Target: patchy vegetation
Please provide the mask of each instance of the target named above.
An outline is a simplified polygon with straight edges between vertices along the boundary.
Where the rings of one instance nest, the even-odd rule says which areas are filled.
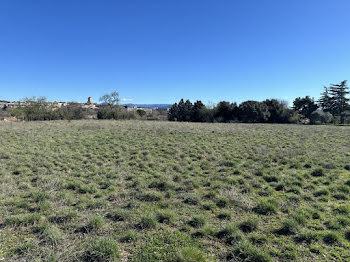
[[[11,261],[293,261],[350,261],[350,207],[349,203],[350,181],[350,139],[349,127],[251,124],[206,124],[134,121],[59,121],[55,122],[43,122],[5,123],[0,125],[0,260]]]

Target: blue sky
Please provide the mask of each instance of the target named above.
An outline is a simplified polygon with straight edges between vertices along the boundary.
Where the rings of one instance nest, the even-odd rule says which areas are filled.
[[[345,0],[146,0],[104,1],[78,0],[30,0],[0,0],[0,99],[15,100],[30,96],[45,96],[52,101],[85,101],[89,95],[96,100],[105,93],[117,90],[122,99],[136,103],[173,103],[181,98],[200,99],[205,102],[257,100],[268,98],[284,99],[290,102],[297,96],[311,95],[317,98],[322,91],[323,86],[350,78],[350,1]]]

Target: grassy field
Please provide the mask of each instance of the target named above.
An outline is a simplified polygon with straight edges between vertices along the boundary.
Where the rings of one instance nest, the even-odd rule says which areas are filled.
[[[350,238],[350,127],[246,124],[207,124],[131,121],[75,121],[69,122],[0,123],[0,261],[188,261],[350,261]]]

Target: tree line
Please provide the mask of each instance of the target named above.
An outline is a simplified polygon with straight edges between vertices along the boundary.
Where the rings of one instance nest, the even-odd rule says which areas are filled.
[[[309,96],[296,98],[293,102],[293,106],[289,108],[286,102],[275,99],[267,99],[261,102],[257,101],[246,101],[239,104],[226,101],[219,102],[216,106],[211,108],[206,106],[199,100],[193,103],[189,100],[182,99],[177,103],[173,104],[168,113],[168,121],[195,122],[222,122],[226,123],[233,122],[256,123],[302,123],[321,124],[338,123],[343,124],[350,121],[350,108],[348,95],[349,89],[345,80],[338,84],[333,84],[329,87],[325,87],[318,102]]]
[[[165,120],[166,118],[166,113],[161,110],[153,110],[151,114],[141,109],[138,109],[134,111],[129,111],[119,104],[119,92],[113,92],[108,94],[103,95],[100,99],[101,104],[95,108],[90,108],[80,103],[72,102],[59,106],[58,103],[49,103],[45,97],[35,97],[23,99],[17,107],[11,108],[0,108],[0,118],[4,116],[13,116],[20,120],[31,121],[62,120],[74,120],[94,118],[101,119],[125,119],[123,120],[136,119]]]

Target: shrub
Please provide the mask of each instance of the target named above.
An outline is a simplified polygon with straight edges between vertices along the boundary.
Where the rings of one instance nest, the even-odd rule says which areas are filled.
[[[310,123],[313,124],[328,124],[333,122],[333,117],[331,113],[322,111],[323,110],[318,109],[311,113],[310,118]]]
[[[90,245],[84,253],[83,256],[83,261],[91,262],[100,261],[100,262],[107,261],[120,261],[121,256],[120,253],[119,249],[117,245],[113,240],[106,238],[99,238]]]

